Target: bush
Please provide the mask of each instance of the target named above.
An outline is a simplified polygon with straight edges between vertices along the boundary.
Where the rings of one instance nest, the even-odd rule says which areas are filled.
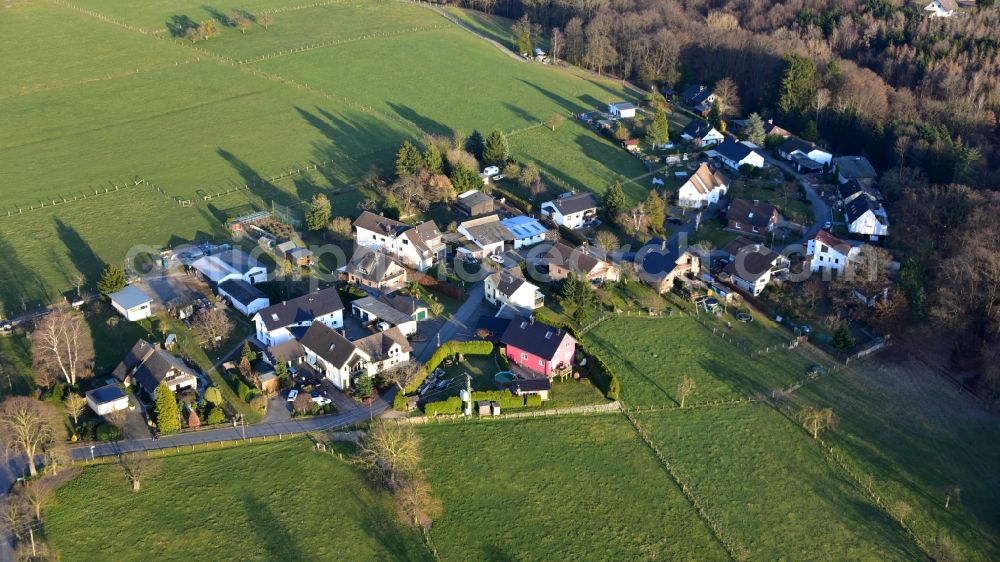
[[[395,397],[393,401],[393,409],[397,411],[407,411],[407,399],[404,393],[398,392]]]
[[[191,405],[197,401],[197,395],[196,391],[192,390],[186,390],[182,391],[178,398],[181,402]]]
[[[506,355],[505,348],[499,348],[498,351],[498,360],[500,367],[504,370],[510,370],[510,364],[509,360]]]
[[[542,404],[542,400],[541,396],[537,395],[529,395],[526,397],[525,404],[526,407],[540,407]]]
[[[121,429],[114,425],[106,422],[97,425],[95,432],[95,439],[102,441],[116,441],[121,439],[123,435]]]
[[[267,398],[262,395],[259,392],[252,396],[249,402],[249,406],[259,413],[263,414],[266,412],[268,403]]]
[[[412,383],[403,390],[406,395],[415,392],[427,377],[432,372],[446,359],[451,356],[459,353],[471,355],[488,355],[492,354],[494,347],[492,342],[481,340],[471,340],[473,341],[461,342],[450,341],[442,344],[425,364]]]
[[[425,404],[424,409],[426,416],[431,417],[438,415],[456,415],[461,413],[462,409],[462,402],[460,398],[455,395],[443,401],[433,402]]]
[[[211,407],[206,417],[206,423],[211,425],[212,424],[217,424],[225,422],[226,418],[225,414],[221,405],[216,405]]]
[[[251,389],[241,380],[235,378],[235,391],[238,397],[245,402],[249,402],[252,397],[251,394]]]
[[[586,238],[578,232],[563,226],[559,226],[559,232],[561,237],[568,242],[570,242],[572,246],[581,246],[586,242]]]
[[[530,214],[532,210],[532,204],[520,197],[519,197],[508,190],[495,185],[493,190],[495,195],[499,195],[506,199],[506,203],[517,208],[526,214]]]

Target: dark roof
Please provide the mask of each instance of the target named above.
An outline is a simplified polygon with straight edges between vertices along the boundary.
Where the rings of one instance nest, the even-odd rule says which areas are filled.
[[[803,140],[796,137],[792,137],[783,143],[778,147],[779,151],[789,154],[797,150],[802,152],[807,153],[813,150],[819,150],[827,152],[814,143]]]
[[[733,199],[727,212],[727,220],[733,220],[759,227],[765,227],[769,226],[777,210],[774,205],[763,203],[755,203],[751,201],[743,199]]]
[[[875,187],[863,184],[856,179],[850,179],[850,180],[838,186],[838,192],[842,201],[850,198],[856,194],[862,194],[874,199],[878,199],[878,194]]]
[[[269,331],[293,324],[311,321],[317,317],[332,313],[338,310],[343,310],[344,306],[335,287],[330,287],[289,300],[263,309],[258,312],[265,326]]]
[[[357,348],[365,353],[374,361],[380,361],[386,358],[389,351],[394,344],[399,344],[403,352],[409,352],[413,350],[406,338],[398,327],[393,327],[387,330],[377,332],[363,338],[354,341],[353,343]]]
[[[728,136],[723,142],[715,146],[713,150],[726,158],[735,162],[739,162],[755,151],[754,149],[741,142],[737,141]]]
[[[424,308],[428,308],[427,304],[420,300],[405,294],[396,294],[390,295],[382,294],[379,299],[399,311],[411,316],[417,311]]]
[[[481,315],[476,324],[476,331],[483,330],[491,334],[502,335],[508,327],[511,321],[510,319],[500,317],[485,315]]]
[[[523,392],[535,392],[549,390],[551,389],[551,381],[545,377],[541,377],[539,378],[535,378],[517,379],[503,385],[508,388],[513,392],[518,389]]]
[[[501,337],[500,342],[505,345],[509,345],[537,356],[548,360],[553,358],[565,337],[573,337],[562,330],[534,320],[528,317],[519,316],[513,319]]]
[[[761,244],[747,244],[736,253],[736,259],[727,265],[724,271],[729,274],[736,276],[753,283],[771,269],[780,256],[768,247]]]
[[[566,197],[558,198],[550,202],[553,205],[564,215],[572,214],[592,209],[596,209],[599,205],[597,200],[593,193],[585,192]]]
[[[833,159],[833,163],[840,175],[848,179],[873,179],[877,177],[877,173],[869,161],[864,156],[841,156]]]
[[[359,246],[346,267],[347,272],[356,276],[376,283],[385,280],[389,275],[392,270],[401,267],[393,261],[391,257],[383,253],[364,246]]]
[[[148,394],[153,395],[159,385],[175,370],[178,374],[195,376],[195,374],[182,360],[159,347],[144,340],[140,339],[126,355],[123,360],[114,371],[114,376],[123,381],[130,375],[136,384],[145,390]]]
[[[272,346],[267,350],[271,357],[278,361],[294,361],[304,356],[305,354],[301,343],[295,339],[292,339],[279,344]]]
[[[700,104],[707,100],[712,94],[712,90],[705,86],[701,85],[692,85],[683,91],[681,95],[681,100],[692,105]]]
[[[695,119],[688,123],[682,131],[681,135],[686,135],[696,139],[702,138],[710,132],[713,127],[707,120]]]
[[[580,273],[587,274],[594,270],[602,261],[586,253],[578,248],[573,248],[561,242],[557,242],[550,247],[542,256],[543,260],[547,263],[561,266],[575,272]]]
[[[875,212],[881,207],[869,197],[857,197],[847,204],[845,208],[845,213],[848,222],[853,222],[870,210],[875,215],[876,219],[883,223],[885,222],[884,218],[881,214]]]
[[[97,404],[103,404],[112,402],[126,396],[126,394],[120,386],[116,384],[111,384],[89,391],[85,395]]]
[[[252,284],[248,283],[242,279],[227,280],[219,284],[219,289],[226,293],[235,300],[242,304],[247,305],[258,299],[267,299],[266,295]]]
[[[665,243],[662,238],[656,237],[638,251],[636,255],[640,260],[640,268],[639,275],[643,280],[648,282],[661,280],[673,271],[681,257],[687,250],[682,252],[677,241]]]
[[[411,228],[411,226],[404,223],[375,214],[365,210],[353,223],[354,227],[385,234],[394,237]]]
[[[301,345],[318,356],[339,369],[344,367],[358,349],[355,345],[333,329],[321,322],[314,322],[300,339]]]
[[[502,270],[492,275],[492,277],[497,277],[497,290],[504,295],[509,296],[518,290],[521,286],[527,282],[520,273],[519,269],[514,270]]]
[[[490,210],[492,210],[494,201],[492,197],[477,190],[474,190],[460,196],[455,201],[456,206],[466,210],[467,212],[471,212],[477,207],[484,205],[488,205]]]
[[[812,171],[818,171],[823,168],[823,164],[811,159],[803,153],[799,152],[791,155],[790,159],[800,167]]]

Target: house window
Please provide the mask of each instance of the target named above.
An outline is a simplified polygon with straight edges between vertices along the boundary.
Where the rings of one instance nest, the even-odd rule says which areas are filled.
[[[737,229],[741,229],[741,224],[739,222],[735,222],[735,228]]]
[[[545,361],[543,359],[539,359],[538,364],[539,362],[539,366],[544,367],[545,365]]]
[[[528,357],[526,353],[522,352],[520,355],[521,360],[524,361],[528,359]]]

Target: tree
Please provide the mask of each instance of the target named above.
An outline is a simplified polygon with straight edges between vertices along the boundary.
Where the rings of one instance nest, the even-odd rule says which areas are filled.
[[[228,17],[231,24],[243,34],[251,27],[252,23],[251,19],[245,12],[239,11],[235,11]]]
[[[482,156],[483,162],[488,165],[502,166],[509,159],[510,151],[507,139],[502,130],[498,129],[493,129],[487,137],[485,141]]]
[[[716,129],[721,132],[725,132],[726,128],[721,108],[721,104],[717,98],[712,104],[708,119],[709,123]]]
[[[264,27],[265,31],[269,30],[269,26],[273,24],[274,19],[272,15],[267,13],[257,16],[256,20],[260,25]]]
[[[846,324],[841,324],[834,334],[833,343],[834,347],[842,352],[846,352],[853,348],[855,344],[855,340],[848,327]]]
[[[146,470],[146,461],[139,453],[133,452],[129,452],[118,455],[118,463],[121,468],[133,492],[139,492],[141,489],[141,482]]]
[[[627,203],[626,197],[620,182],[616,180],[614,184],[603,194],[603,208],[608,217],[616,217],[625,210]]]
[[[300,392],[296,397],[293,403],[293,407],[294,411],[300,414],[304,414],[310,412],[316,404],[311,401],[311,398],[309,394]]]
[[[464,149],[479,161],[483,161],[483,154],[485,147],[485,142],[481,133],[477,130],[473,130],[469,137],[465,139]]]
[[[187,420],[187,427],[191,429],[198,429],[201,425],[201,421],[197,413],[194,408],[191,408],[188,415]]]
[[[616,124],[613,134],[614,138],[619,141],[623,141],[627,140],[631,138],[631,131],[625,125],[622,121],[618,120]]]
[[[618,238],[612,231],[605,229],[601,229],[596,233],[595,238],[596,245],[597,245],[606,257],[610,252],[618,247],[620,243]]]
[[[29,506],[34,513],[35,520],[40,522],[42,518],[41,513],[44,508],[51,503],[55,495],[55,487],[52,479],[46,478],[40,478],[26,481],[20,491],[20,495],[28,508]]]
[[[713,92],[720,104],[720,109],[723,116],[730,117],[735,116],[740,114],[741,104],[739,90],[734,80],[729,77],[725,77],[717,82],[713,90]]]
[[[442,154],[440,148],[435,144],[428,144],[423,155],[423,164],[428,170],[436,174],[440,174],[444,172],[444,163]]]
[[[206,417],[206,424],[213,425],[225,422],[225,415],[224,411],[222,407],[218,405],[213,405],[208,411]]]
[[[518,53],[523,55],[530,56],[533,52],[532,32],[534,27],[527,14],[525,14],[511,26],[511,31],[514,43]]]
[[[414,381],[421,370],[421,366],[413,360],[383,374],[384,379],[387,383],[394,384],[398,387],[400,393],[409,386]]]
[[[554,113],[549,116],[544,123],[551,131],[555,132],[557,128],[561,124],[566,121],[566,117],[559,113]]]
[[[379,417],[373,424],[371,429],[361,440],[355,460],[373,475],[379,481],[388,485],[391,489],[395,489],[402,479],[414,476],[417,472],[421,461],[420,438],[412,426]]]
[[[815,120],[809,120],[806,124],[801,133],[801,137],[807,141],[816,142],[819,140],[819,134],[817,126]]]
[[[74,432],[79,422],[79,418],[83,413],[87,407],[87,401],[84,396],[71,391],[66,397],[64,401],[64,407],[73,424]]]
[[[417,172],[423,165],[421,155],[414,145],[405,139],[397,152],[395,163],[395,174],[397,179],[403,178],[411,175]]]
[[[815,93],[815,83],[816,69],[812,59],[794,54],[785,59],[785,68],[779,89],[779,100],[778,105],[782,114],[788,116],[799,116],[812,108],[813,100]]]
[[[820,408],[811,406],[803,409],[799,414],[799,418],[801,422],[814,438],[814,440],[818,440],[819,435],[822,430],[830,427],[834,424],[835,418],[832,408]]]
[[[433,497],[430,486],[423,478],[413,477],[402,480],[398,485],[394,493],[401,520],[408,525],[422,530],[425,534],[429,531],[434,519],[439,518],[444,512],[443,504],[439,498]]]
[[[758,113],[754,112],[748,118],[747,123],[742,133],[744,139],[759,146],[764,146],[766,141],[765,127],[764,122]]]
[[[327,229],[337,237],[343,240],[350,240],[353,235],[353,228],[351,220],[346,217],[339,216],[331,219]]]
[[[354,381],[354,393],[358,398],[365,399],[371,397],[374,393],[374,382],[373,377],[363,374],[357,377]]]
[[[459,193],[463,193],[468,190],[479,189],[483,187],[482,179],[477,172],[463,165],[454,166],[450,179],[455,190]]]
[[[529,188],[541,181],[541,174],[537,165],[533,162],[529,162],[521,167],[518,177],[518,182],[522,187]]]
[[[56,423],[51,408],[46,404],[32,398],[21,396],[10,396],[0,403],[0,442],[10,450],[24,455],[31,476],[37,476],[36,458],[54,444]]]
[[[157,388],[154,409],[157,427],[160,433],[165,435],[175,433],[180,430],[180,413],[176,402],[176,398],[174,393],[165,383],[161,383]]]
[[[233,326],[232,321],[223,309],[219,307],[202,307],[194,316],[192,324],[194,330],[204,341],[205,348],[214,349],[220,345],[221,340],[226,338],[232,330]]]
[[[29,336],[34,367],[38,373],[40,382],[59,378],[68,384],[75,385],[79,379],[91,377],[94,361],[94,349],[90,328],[81,314],[65,310],[57,310],[41,318]]]
[[[669,142],[669,126],[665,110],[661,108],[657,110],[653,120],[646,129],[646,139],[649,144],[653,146],[664,145]]]
[[[684,408],[687,399],[693,392],[695,388],[695,381],[691,378],[685,375],[682,378],[678,384],[677,395],[680,407],[680,408]]]
[[[279,385],[284,386],[289,383],[290,377],[290,373],[287,365],[285,361],[280,360],[276,362],[274,369],[275,375],[279,382]]]
[[[120,291],[126,287],[126,276],[123,267],[118,264],[108,264],[105,268],[97,285],[99,291],[105,298],[108,294]]]
[[[892,507],[892,511],[901,524],[905,524],[906,520],[912,512],[912,507],[906,501],[896,501]]]
[[[561,30],[557,27],[553,27],[551,31],[550,40],[550,54],[553,61],[557,61],[562,52],[565,41],[565,37]]]
[[[245,359],[249,362],[255,361],[257,358],[257,354],[253,350],[248,341],[246,341],[243,346],[241,350],[241,360]]]
[[[23,539],[26,530],[29,538],[32,552],[30,557],[25,557],[30,560],[37,556],[37,550],[34,537],[34,527],[35,523],[28,512],[28,507],[20,497],[14,496],[10,496],[5,500],[0,500],[0,522],[10,530],[11,534],[19,541]]]
[[[219,388],[215,386],[211,386],[206,388],[203,395],[204,400],[209,403],[215,406],[220,406],[225,403],[221,392]]]
[[[655,190],[652,190],[643,205],[650,227],[655,233],[663,233],[666,216],[666,209],[665,202]]]
[[[313,196],[305,217],[307,228],[311,231],[320,231],[326,228],[330,222],[332,209],[330,201],[324,194],[320,193]]]

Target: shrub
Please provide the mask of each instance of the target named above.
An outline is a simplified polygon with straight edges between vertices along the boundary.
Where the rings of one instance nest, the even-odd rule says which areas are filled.
[[[235,384],[235,391],[239,398],[245,402],[249,402],[251,395],[251,390],[242,380],[236,379]]]
[[[249,400],[249,404],[251,408],[258,412],[262,414],[266,412],[268,403],[267,398],[262,395],[258,392]]]
[[[393,409],[399,411],[407,411],[407,399],[404,393],[398,392],[395,397],[393,401]]]
[[[197,393],[193,390],[185,390],[179,395],[178,399],[182,402],[190,405],[195,403],[197,400]]]
[[[204,397],[205,401],[211,404],[218,406],[223,404],[224,402],[221,392],[218,387],[213,386],[206,389],[204,393]]]
[[[504,370],[510,370],[510,364],[509,360],[506,355],[505,348],[500,348],[498,351],[498,360],[500,367]]]
[[[461,413],[462,407],[462,402],[460,398],[456,396],[452,396],[446,400],[428,403],[424,405],[425,416],[432,417],[438,415],[456,415]]]
[[[114,425],[106,422],[102,422],[96,427],[95,434],[95,439],[102,441],[114,441],[122,439],[122,433],[121,429]]]
[[[526,407],[540,407],[542,404],[542,400],[541,396],[537,395],[529,395],[526,397],[525,404]]]
[[[432,372],[446,359],[451,356],[459,353],[471,355],[488,355],[492,354],[494,347],[492,342],[481,340],[471,340],[473,341],[461,342],[449,341],[441,345],[424,365],[421,371],[404,391],[407,394],[415,392],[427,377]]]
[[[216,424],[222,423],[226,421],[226,417],[221,405],[215,405],[210,408],[207,414],[206,419],[206,423],[211,425]]]

